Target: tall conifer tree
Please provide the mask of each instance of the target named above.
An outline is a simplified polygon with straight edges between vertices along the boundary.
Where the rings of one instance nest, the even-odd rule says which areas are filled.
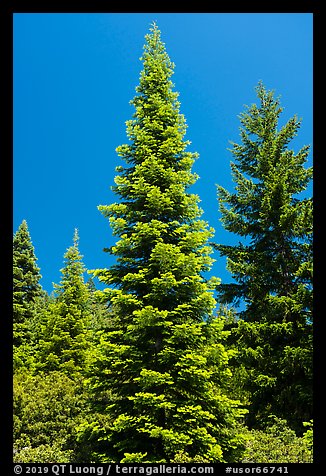
[[[49,304],[49,308],[42,329],[42,334],[39,345],[39,354],[40,368],[47,371],[56,370],[64,371],[69,375],[84,370],[86,356],[86,352],[89,347],[89,326],[90,322],[89,303],[89,291],[84,281],[83,275],[85,269],[79,249],[79,241],[78,230],[74,231],[73,245],[68,248],[64,256],[65,264],[61,271],[62,275],[60,284],[55,286],[56,298],[54,302]]]
[[[305,146],[297,153],[287,147],[289,142],[296,136],[300,126],[300,120],[295,116],[278,129],[279,117],[283,109],[272,91],[267,91],[263,84],[259,83],[257,93],[260,103],[251,105],[241,116],[241,144],[233,143],[232,151],[235,161],[230,165],[236,186],[233,194],[222,187],[218,187],[219,200],[223,226],[229,231],[243,237],[238,245],[216,245],[222,255],[227,257],[227,267],[234,279],[233,283],[221,284],[218,289],[220,300],[224,303],[242,304],[238,325],[233,329],[233,337],[240,350],[236,366],[244,365],[247,370],[245,385],[251,396],[251,408],[249,422],[255,424],[271,413],[286,419],[298,430],[303,430],[302,421],[311,419],[312,390],[312,198],[301,198],[312,177],[312,168],[305,167],[309,152],[309,146]]]
[[[26,220],[23,220],[13,238],[13,334],[14,354],[18,359],[16,363],[22,359],[24,360],[27,356],[28,352],[26,345],[29,346],[31,339],[32,318],[34,318],[35,308],[38,298],[45,295],[39,282],[41,278],[40,269],[37,265],[37,260]],[[19,354],[19,358],[17,353],[20,348]]]
[[[215,304],[211,289],[216,286],[216,279],[209,283],[202,275],[212,265],[211,250],[207,243],[213,232],[200,217],[202,212],[198,206],[199,197],[186,191],[198,178],[190,169],[198,154],[186,151],[189,142],[183,139],[186,131],[185,119],[179,111],[178,94],[172,90],[171,78],[174,67],[167,54],[158,27],[154,24],[146,37],[140,83],[136,90],[137,94],[131,102],[135,108],[133,119],[127,122],[127,133],[131,143],[117,147],[117,152],[127,165],[117,167],[114,191],[122,201],[99,207],[104,216],[109,217],[114,234],[120,238],[108,251],[117,258],[117,264],[106,270],[97,270],[94,274],[110,287],[105,290],[113,314],[112,325],[102,340],[102,356],[94,365],[92,373],[95,421],[83,428],[83,439],[88,438],[93,452],[92,457],[100,461],[142,462],[197,461],[221,461],[228,458],[238,443],[234,427],[236,420],[242,413],[237,402],[230,400],[221,388],[231,375],[227,365],[228,355],[222,343],[221,323],[211,317]]]

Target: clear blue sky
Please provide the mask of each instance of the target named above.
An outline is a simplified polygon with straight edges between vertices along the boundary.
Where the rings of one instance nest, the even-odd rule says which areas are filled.
[[[102,249],[115,243],[108,222],[97,209],[97,205],[111,203],[117,200],[111,190],[116,168],[121,162],[114,150],[117,146],[126,142],[125,121],[131,119],[134,109],[128,102],[134,97],[142,65],[139,59],[151,23],[156,20],[170,58],[175,64],[174,82],[188,126],[186,138],[192,142],[188,149],[200,153],[193,169],[201,177],[190,191],[199,194],[205,218],[215,230],[215,242],[234,243],[239,240],[221,227],[216,194],[216,183],[231,189],[229,140],[239,141],[239,115],[247,104],[257,102],[255,88],[260,80],[279,97],[284,110],[280,120],[284,122],[295,114],[304,119],[298,135],[288,146],[296,151],[306,144],[312,144],[312,55],[313,15],[309,13],[94,13],[31,14],[15,13],[14,22],[14,233],[23,219],[27,221],[43,278],[41,284],[48,292],[52,292],[52,283],[60,281],[64,252],[71,245],[75,226],[79,229],[81,251],[87,269],[110,267],[114,259]],[[231,277],[225,269],[225,261],[214,252],[215,263],[211,273],[228,283]],[[312,153],[308,165],[312,164]]]

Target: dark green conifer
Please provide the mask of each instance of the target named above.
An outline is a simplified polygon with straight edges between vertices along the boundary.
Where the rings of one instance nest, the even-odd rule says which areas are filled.
[[[251,105],[241,116],[241,144],[233,143],[232,152],[235,160],[231,165],[235,189],[234,193],[218,187],[219,200],[223,225],[227,230],[240,236],[241,240],[238,245],[215,245],[221,254],[227,257],[227,267],[234,279],[233,283],[222,283],[217,290],[222,303],[242,304],[242,311],[237,315],[240,319],[233,330],[233,338],[240,351],[235,365],[246,367],[245,389],[251,394],[251,409],[248,421],[252,424],[263,423],[265,417],[271,413],[288,420],[294,428],[303,430],[302,421],[309,421],[311,417],[312,395],[312,199],[302,197],[312,177],[312,167],[305,168],[310,146],[305,146],[296,153],[288,148],[289,142],[297,135],[301,121],[295,116],[279,128],[278,123],[282,108],[278,99],[260,83],[257,88],[259,103]]]
[[[35,316],[35,309],[38,299],[45,295],[39,282],[41,278],[40,269],[36,264],[37,260],[26,220],[23,220],[13,238],[13,338],[15,365],[20,365],[22,361],[26,361],[30,352],[32,321]]]

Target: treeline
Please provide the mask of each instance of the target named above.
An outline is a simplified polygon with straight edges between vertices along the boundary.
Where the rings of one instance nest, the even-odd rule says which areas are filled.
[[[218,199],[223,227],[240,238],[238,245],[215,243],[213,230],[203,218],[198,196],[187,191],[197,179],[191,168],[198,154],[186,150],[190,143],[184,139],[186,124],[171,79],[174,66],[168,56],[158,28],[154,23],[144,45],[143,68],[132,104],[136,111],[127,124],[129,143],[116,148],[125,165],[118,166],[114,189],[119,201],[98,207],[110,223],[117,242],[105,251],[116,257],[116,263],[108,269],[91,270],[90,279],[85,281],[85,267],[79,249],[78,230],[74,232],[73,243],[66,251],[60,281],[50,296],[40,285],[41,276],[27,224],[24,220],[14,235],[13,248],[14,418],[14,461],[21,462],[312,462],[312,198],[301,198],[312,178],[312,168],[307,168],[308,145],[296,153],[287,146],[300,129],[300,120],[295,116],[279,128],[280,100],[260,82],[256,88],[258,100],[241,114],[240,142],[232,144],[231,170],[235,187],[232,192],[218,186]],[[221,283],[217,277],[205,278],[213,263],[211,256],[214,247],[227,259],[227,267],[233,278],[232,283]],[[105,284],[105,290],[97,290],[94,278]]]

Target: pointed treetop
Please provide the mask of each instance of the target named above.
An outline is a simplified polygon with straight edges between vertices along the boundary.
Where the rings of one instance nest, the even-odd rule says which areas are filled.
[[[15,246],[16,248],[16,252],[22,253],[27,251],[29,253],[33,260],[37,261],[37,259],[34,254],[34,247],[32,242],[30,233],[28,227],[27,222],[24,218],[23,220],[14,234],[13,239],[14,248]]]
[[[79,237],[78,228],[75,228],[74,233],[73,239],[74,247],[77,248],[78,248],[79,241]]]
[[[155,20],[154,20],[151,25],[150,31],[157,32],[161,33],[160,32],[160,31],[157,24]]]
[[[16,232],[16,234],[22,231],[24,231],[28,233],[29,234],[28,226],[27,223],[26,219],[23,219]]]
[[[41,286],[39,282],[41,278],[40,269],[36,264],[37,260],[26,220],[23,220],[13,237],[13,275],[14,297],[14,302],[24,307],[38,296],[41,295]]]
[[[146,44],[144,45],[145,57],[147,53],[152,54],[164,54],[164,56],[168,58],[167,54],[165,50],[165,44],[161,39],[161,32],[157,25],[155,21],[151,24],[149,31],[150,29],[150,33],[145,34]],[[140,59],[144,59],[144,57]]]
[[[155,20],[151,23],[151,24],[149,29],[150,33],[145,35],[145,38],[148,39],[148,37],[152,37],[156,39],[156,41],[159,41],[161,37],[161,32]]]

